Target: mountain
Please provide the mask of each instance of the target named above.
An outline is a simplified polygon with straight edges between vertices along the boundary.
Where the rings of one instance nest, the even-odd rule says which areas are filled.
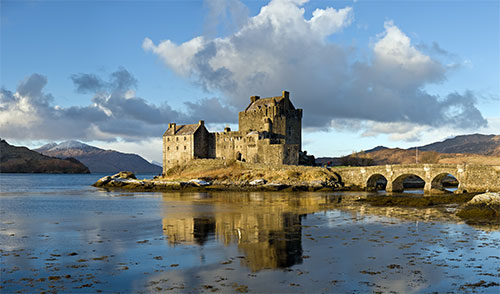
[[[428,163],[470,163],[481,164],[500,165],[500,135],[490,135],[472,134],[468,135],[459,136],[423,146],[417,147],[418,151],[413,147],[408,149],[390,148],[379,146],[372,149],[341,157],[324,157],[316,159],[316,163],[322,165],[326,164],[335,165],[346,165],[357,166],[372,165],[395,164]]]
[[[151,164],[161,167],[162,167],[162,163],[158,162],[154,160],[153,161],[152,159]]]
[[[136,154],[123,153],[112,150],[106,150],[77,141],[66,141],[58,144],[52,143],[45,145],[35,150],[45,155],[56,157],[72,157],[77,159],[89,167],[90,171],[93,173],[115,173],[121,171],[131,171],[135,173],[155,174],[159,174],[162,172],[162,168],[156,165],[150,163],[140,156]]]
[[[443,141],[430,144],[419,147],[419,150],[428,151],[435,151],[441,153],[462,153],[477,154],[493,156],[500,156],[500,135],[492,135],[473,134],[458,136]]]
[[[377,147],[367,150],[363,151],[366,153],[375,152],[377,151],[389,149],[388,147],[382,146],[377,146]]]
[[[79,161],[73,158],[69,158],[63,159],[46,156],[31,150],[25,147],[18,147],[10,145],[4,140],[0,140],[0,172],[3,173],[90,173],[89,169]]]

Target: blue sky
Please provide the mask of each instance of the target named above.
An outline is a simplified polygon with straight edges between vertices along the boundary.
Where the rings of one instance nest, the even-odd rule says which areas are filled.
[[[205,119],[215,131],[227,123],[236,128],[237,111],[244,107],[251,95],[278,96],[281,90],[290,90],[292,101],[304,111],[303,147],[315,156],[336,156],[377,146],[407,147],[429,143],[459,134],[476,133],[500,133],[500,5],[497,1],[235,1],[7,1],[1,0],[0,85],[2,89],[0,111],[0,135],[11,143],[36,147],[46,142],[76,139],[105,148],[138,153],[151,160],[161,161],[161,134],[170,121],[187,122]]]

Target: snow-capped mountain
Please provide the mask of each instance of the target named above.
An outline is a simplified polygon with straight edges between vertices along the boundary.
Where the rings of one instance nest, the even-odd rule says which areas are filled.
[[[155,174],[159,174],[162,172],[162,168],[156,165],[150,163],[140,156],[136,154],[132,154],[124,153],[112,150],[106,150],[77,141],[73,140],[59,143],[50,143],[34,150],[48,156],[63,158],[72,157],[77,159],[87,166],[92,173],[115,173],[121,171],[131,171],[135,173]]]

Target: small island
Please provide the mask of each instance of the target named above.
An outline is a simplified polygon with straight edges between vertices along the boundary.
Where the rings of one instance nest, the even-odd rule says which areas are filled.
[[[202,119],[197,124],[179,125],[171,122],[163,136],[163,175],[150,179],[138,180],[132,172],[122,172],[99,179],[93,186],[109,189],[123,189],[135,191],[278,191],[286,192],[305,191],[319,192],[344,191],[376,191],[381,188],[389,194],[373,197],[366,201],[374,205],[425,207],[448,204],[463,205],[469,201],[474,201],[461,209],[461,217],[470,220],[497,220],[500,215],[498,193],[473,199],[474,195],[490,191],[500,191],[500,166],[492,166],[457,164],[416,164],[348,167],[306,166],[308,159],[306,153],[301,151],[301,141],[302,109],[296,109],[290,99],[289,92],[283,91],[281,96],[262,98],[255,96],[250,97],[250,103],[245,110],[239,113],[239,131],[233,131],[227,126],[223,132],[208,132]],[[433,197],[425,197],[421,195],[401,196],[396,194],[404,191],[406,181],[412,177],[420,178],[425,194]],[[454,194],[444,187],[446,181],[451,175],[458,185]]]

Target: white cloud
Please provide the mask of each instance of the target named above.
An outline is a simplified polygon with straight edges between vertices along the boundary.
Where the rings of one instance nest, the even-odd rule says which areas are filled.
[[[171,69],[209,91],[223,93],[227,103],[239,109],[247,105],[250,95],[273,96],[285,89],[290,91],[295,105],[304,109],[304,126],[308,128],[327,128],[343,119],[352,119],[386,124],[413,125],[423,127],[447,126],[452,128],[473,130],[486,125],[486,121],[476,107],[476,99],[473,92],[451,93],[442,97],[424,92],[425,86],[445,80],[451,69],[432,56],[425,54],[412,44],[411,39],[391,21],[385,23],[383,32],[377,36],[368,60],[352,60],[352,48],[346,48],[330,41],[329,35],[341,33],[343,28],[353,23],[354,13],[351,7],[335,9],[331,7],[313,10],[311,19],[305,19],[305,10],[302,6],[306,1],[273,0],[261,8],[258,14],[245,20],[237,31],[224,37],[210,38],[200,36],[181,44],[176,44],[169,40],[162,41],[156,44],[148,38],[144,39],[143,48],[154,53]],[[413,139],[421,132],[415,132],[414,136],[392,136],[396,138]],[[382,131],[380,127],[373,126],[366,133]],[[432,47],[440,48],[436,42]]]
[[[164,62],[177,73],[183,76],[188,76],[190,73],[190,69],[195,55],[202,47],[205,42],[203,37],[198,37],[179,45],[175,44],[169,40],[163,41],[157,46],[148,38],[144,39],[142,46],[144,50],[151,50],[163,59]]]
[[[232,121],[237,118],[234,109],[221,104],[217,98],[205,98],[186,103],[187,112],[181,112],[173,109],[166,103],[159,105],[155,105],[140,97],[136,97],[135,88],[137,82],[133,76],[126,70],[122,68],[111,74],[108,80],[89,74],[76,74],[71,77],[78,92],[93,94],[90,105],[83,106],[61,107],[53,104],[53,98],[51,94],[46,94],[43,89],[47,83],[47,78],[39,74],[32,74],[21,82],[14,93],[6,89],[0,89],[0,134],[5,138],[16,141],[27,140],[64,140],[68,139],[114,141],[120,139],[124,141],[140,141],[161,137],[169,122],[190,123],[197,122],[200,118],[200,110],[211,110],[207,118],[212,122],[217,123]]]

